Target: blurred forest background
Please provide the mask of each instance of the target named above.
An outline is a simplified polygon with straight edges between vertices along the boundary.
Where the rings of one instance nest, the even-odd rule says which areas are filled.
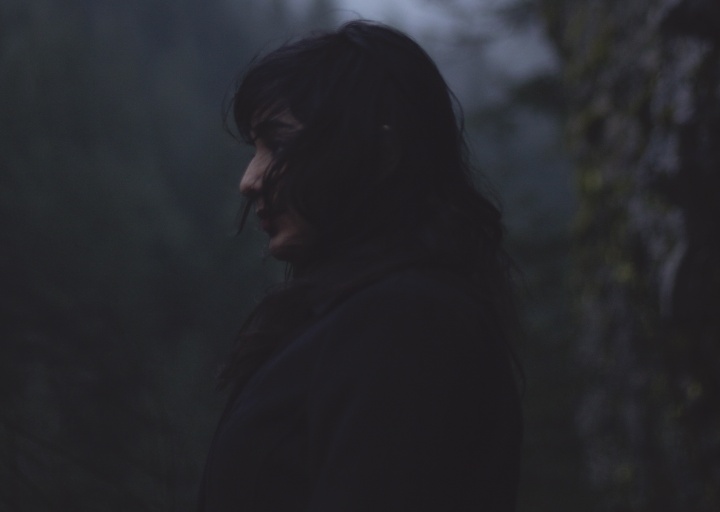
[[[236,186],[249,155],[223,131],[222,109],[236,77],[253,55],[292,36],[366,13],[360,0],[0,0],[0,511],[191,511],[204,456],[224,398],[214,391],[214,374],[244,316],[269,284],[281,279],[284,269],[263,257],[263,237],[252,230],[233,236],[240,200]],[[396,0],[383,19],[413,34],[435,57],[462,100],[476,161],[504,201],[511,250],[526,275],[521,305],[526,336],[518,350],[527,374],[525,455],[519,511],[720,511],[720,5],[714,0]]]

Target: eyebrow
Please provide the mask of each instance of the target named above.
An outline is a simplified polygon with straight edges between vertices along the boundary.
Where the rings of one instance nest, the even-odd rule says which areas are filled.
[[[289,135],[296,131],[298,127],[296,124],[281,120],[277,118],[267,118],[260,121],[252,127],[251,134],[252,140],[261,139],[265,140],[271,138],[276,135]]]

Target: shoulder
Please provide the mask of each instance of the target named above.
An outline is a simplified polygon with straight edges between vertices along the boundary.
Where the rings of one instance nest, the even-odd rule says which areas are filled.
[[[386,276],[362,288],[338,303],[327,313],[330,321],[355,320],[381,320],[385,318],[393,318],[395,323],[407,318],[417,323],[427,323],[434,320],[471,320],[475,322],[481,319],[488,320],[488,311],[480,299],[473,294],[471,290],[461,278],[446,270],[430,268],[409,268]]]
[[[476,374],[506,356],[502,337],[485,304],[471,293],[460,278],[447,271],[413,268],[394,273],[363,288],[330,309],[313,329],[312,337],[321,341],[322,348],[318,364],[334,374],[346,372],[347,377],[359,372],[373,371],[420,376],[428,372]]]
[[[360,290],[328,312],[311,335],[317,349],[309,388],[311,409],[321,417],[329,410],[356,411],[365,407],[394,414],[401,410],[424,410],[441,411],[446,417],[473,404],[500,414],[508,404],[516,404],[517,396],[507,346],[486,305],[449,272],[420,269],[409,269],[389,276]]]

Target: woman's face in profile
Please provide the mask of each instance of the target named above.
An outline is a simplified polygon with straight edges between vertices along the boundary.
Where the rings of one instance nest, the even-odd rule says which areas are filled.
[[[259,220],[261,228],[269,237],[268,250],[276,259],[293,263],[302,259],[312,241],[315,232],[312,226],[289,205],[284,205],[270,209],[264,202],[262,192],[263,180],[276,155],[283,149],[283,145],[300,127],[299,122],[289,114],[283,114],[277,117],[263,120],[255,124],[253,135],[255,154],[248,165],[239,185],[240,192],[254,202],[256,214]]]

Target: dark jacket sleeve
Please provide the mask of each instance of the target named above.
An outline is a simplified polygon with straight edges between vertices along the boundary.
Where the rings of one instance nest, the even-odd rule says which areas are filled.
[[[506,351],[492,323],[488,320],[479,303],[458,291],[426,284],[400,283],[359,294],[338,310],[322,335],[327,337],[315,369],[307,401],[310,468],[313,485],[310,508],[311,512],[394,511],[513,511],[517,485],[521,428],[518,400]]]

